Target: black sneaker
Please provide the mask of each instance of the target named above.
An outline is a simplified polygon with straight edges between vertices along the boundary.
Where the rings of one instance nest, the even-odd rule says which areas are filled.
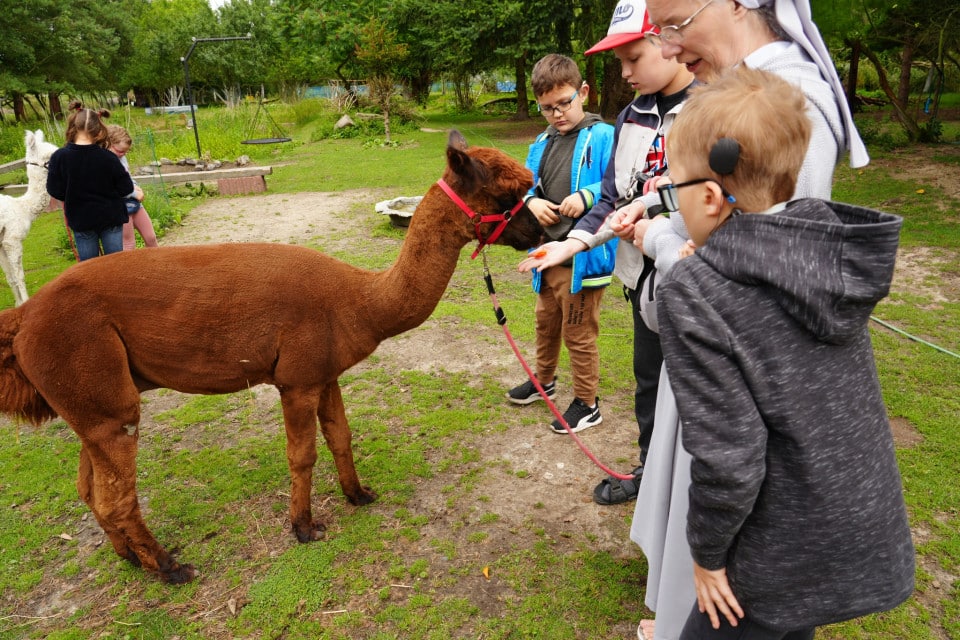
[[[564,419],[569,426],[571,431],[575,433],[599,424],[603,421],[599,408],[599,402],[597,397],[595,406],[592,408],[578,398],[575,398],[563,415]],[[559,420],[554,420],[551,424],[551,428],[555,433],[564,434],[568,433]]]
[[[510,390],[506,396],[509,401],[518,405],[527,405],[542,398],[531,380],[528,380]],[[547,396],[552,399],[556,392],[556,380],[542,386]]]

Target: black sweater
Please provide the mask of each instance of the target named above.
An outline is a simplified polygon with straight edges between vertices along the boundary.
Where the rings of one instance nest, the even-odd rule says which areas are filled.
[[[64,209],[68,224],[75,231],[98,231],[125,223],[129,218],[122,198],[133,191],[133,182],[117,156],[110,151],[96,145],[81,145],[69,143],[53,154],[49,162],[47,190],[52,197],[64,202]]]

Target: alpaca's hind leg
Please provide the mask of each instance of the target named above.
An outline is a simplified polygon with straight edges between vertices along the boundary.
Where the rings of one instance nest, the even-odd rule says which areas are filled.
[[[78,493],[81,498],[88,506],[99,524],[110,540],[117,554],[129,561],[136,566],[141,566],[141,561],[127,544],[127,537],[113,527],[109,521],[101,517],[97,510],[94,495],[94,472],[92,463],[85,446],[81,446],[77,484]]]
[[[81,437],[83,449],[78,487],[82,491],[81,496],[87,502],[120,556],[159,575],[164,582],[181,583],[191,580],[196,574],[192,566],[179,564],[155,539],[142,518],[136,490],[136,457],[138,441],[138,431],[130,432],[121,421],[109,420],[91,428],[75,429]],[[91,474],[83,471],[87,464],[92,470],[92,483],[89,479]]]
[[[159,544],[144,523],[139,507],[136,489],[136,458],[138,446],[140,413],[140,395],[131,375],[128,354],[124,343],[108,316],[108,311],[95,304],[86,307],[68,299],[62,302],[84,310],[67,321],[47,306],[55,303],[40,300],[38,313],[52,315],[51,320],[21,327],[20,346],[16,351],[24,375],[32,381],[53,410],[66,421],[79,437],[82,447],[78,485],[81,496],[90,506],[118,554],[127,559],[131,551],[144,569],[158,573],[162,580],[175,583],[186,582],[196,575],[191,566],[178,564]]]
[[[317,429],[316,410],[319,399],[318,389],[286,388],[281,390],[281,402],[283,410],[287,443],[286,449],[291,479],[290,517],[293,531],[300,542],[310,542],[321,538],[325,530],[324,524],[313,520],[311,511],[312,473],[317,456],[316,447],[316,433]]]
[[[338,471],[339,481],[343,492],[351,504],[358,505],[370,504],[378,497],[370,488],[361,486],[355,467],[351,443],[352,437],[346,417],[340,387],[335,380],[322,389],[317,415],[320,421],[322,433],[332,454]]]

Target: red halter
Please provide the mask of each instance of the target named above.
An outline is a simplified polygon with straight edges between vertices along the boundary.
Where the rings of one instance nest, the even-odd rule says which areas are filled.
[[[522,198],[511,210],[495,214],[478,215],[459,197],[445,181],[441,178],[437,183],[450,198],[474,223],[476,236],[478,240],[478,246],[471,255],[471,259],[475,259],[486,245],[494,243],[501,235],[512,218],[524,205]],[[489,222],[495,222],[499,223],[485,239],[480,232],[480,225]]]

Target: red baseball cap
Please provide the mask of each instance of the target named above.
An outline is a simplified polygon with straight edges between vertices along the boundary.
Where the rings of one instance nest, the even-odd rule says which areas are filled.
[[[591,55],[603,51],[609,50],[643,37],[648,33],[659,34],[659,28],[651,23],[644,0],[620,0],[615,9],[605,38],[585,52],[585,55]]]

